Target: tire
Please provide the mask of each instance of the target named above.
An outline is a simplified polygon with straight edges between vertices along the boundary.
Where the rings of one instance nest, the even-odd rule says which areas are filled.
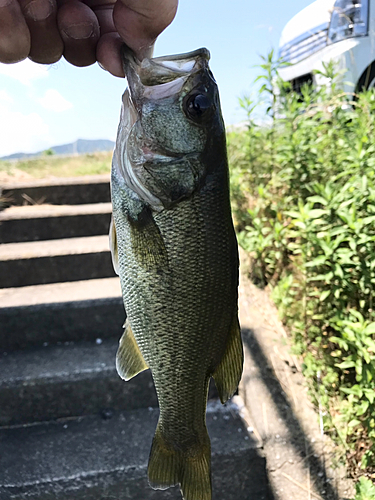
[[[375,61],[373,61],[365,70],[362,74],[357,84],[356,90],[356,94],[364,90],[367,90],[375,87]]]

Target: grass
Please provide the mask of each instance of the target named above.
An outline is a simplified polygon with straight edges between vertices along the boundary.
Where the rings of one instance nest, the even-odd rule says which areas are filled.
[[[251,278],[259,286],[268,288],[283,320],[292,336],[294,353],[303,357],[303,372],[308,382],[313,401],[322,411],[324,431],[338,442],[337,451],[353,478],[358,480],[356,500],[375,499],[375,319],[374,303],[375,285],[375,92],[370,91],[355,95],[343,93],[340,86],[341,75],[337,73],[333,64],[324,65],[324,76],[331,85],[319,88],[303,87],[300,94],[293,93],[288,84],[278,77],[277,67],[272,54],[263,59],[261,79],[265,82],[261,89],[260,99],[243,98],[241,102],[248,115],[248,130],[234,132],[228,136],[232,199],[239,242],[252,258]],[[253,109],[267,104],[268,126],[258,125]]]
[[[110,172],[111,164],[112,152],[95,152],[97,153],[69,156],[50,156],[48,155],[35,158],[16,161],[0,161],[0,181],[9,181],[30,178],[71,177],[89,175],[105,174]]]

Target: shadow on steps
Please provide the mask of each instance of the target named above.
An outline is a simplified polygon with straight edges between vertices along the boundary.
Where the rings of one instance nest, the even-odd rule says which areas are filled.
[[[269,359],[252,330],[247,328],[242,329],[242,336],[245,349],[250,353],[253,362],[256,366],[257,376],[260,377],[269,394],[277,411],[278,420],[281,420],[288,434],[288,440],[296,455],[303,461],[308,458],[310,470],[311,483],[324,500],[339,500],[339,496],[334,485],[327,481],[327,469],[324,460],[316,453],[311,444],[309,437],[307,436],[299,419],[295,413],[281,384],[274,372],[273,366],[269,363]],[[248,409],[251,410],[253,402],[245,390],[242,396]],[[265,443],[270,436],[263,435],[262,437]],[[245,377],[252,377],[252,375],[245,372]],[[306,496],[306,492],[302,495]]]

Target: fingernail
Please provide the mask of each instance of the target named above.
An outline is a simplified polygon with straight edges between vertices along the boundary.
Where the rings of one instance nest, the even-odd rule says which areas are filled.
[[[102,63],[98,62],[99,67],[103,70],[108,72],[108,70],[104,67]]]
[[[76,23],[78,24],[73,24],[67,27],[63,30],[66,35],[71,38],[76,39],[85,39],[89,38],[94,35],[95,31],[94,25],[91,23]]]
[[[36,0],[32,0],[23,10],[25,15],[35,21],[41,21],[46,19],[53,13],[54,5],[50,1],[46,1],[42,2]]]

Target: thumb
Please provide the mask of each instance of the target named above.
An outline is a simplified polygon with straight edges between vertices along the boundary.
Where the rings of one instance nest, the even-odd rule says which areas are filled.
[[[114,9],[113,17],[116,28],[121,37],[128,46],[133,49],[140,59],[150,54],[153,44],[158,36],[173,20],[176,14],[178,5],[178,0],[117,0]]]

